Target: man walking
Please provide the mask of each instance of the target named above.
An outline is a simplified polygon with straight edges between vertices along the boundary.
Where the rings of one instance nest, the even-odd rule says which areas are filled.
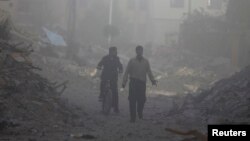
[[[122,88],[125,88],[128,78],[130,79],[129,86],[129,95],[128,99],[129,99],[130,118],[130,122],[135,122],[136,118],[136,111],[138,114],[138,116],[141,120],[143,117],[143,110],[146,99],[146,79],[147,81],[146,74],[149,77],[153,85],[156,85],[156,81],[153,76],[150,66],[149,61],[145,58],[143,56],[143,47],[141,46],[137,46],[136,49],[136,57],[131,59],[128,64],[123,78]]]
[[[123,67],[118,56],[117,55],[117,48],[115,47],[110,47],[109,50],[109,54],[103,57],[101,61],[98,64],[97,68],[98,70],[102,70],[101,76],[100,91],[99,101],[102,101],[104,95],[106,84],[109,80],[110,84],[110,86],[112,90],[112,103],[114,110],[115,113],[119,113],[118,100],[118,88],[117,84],[118,78],[118,73],[122,73],[123,71]]]

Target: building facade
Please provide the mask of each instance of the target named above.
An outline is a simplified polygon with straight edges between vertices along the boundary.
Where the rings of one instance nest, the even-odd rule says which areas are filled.
[[[120,32],[120,36],[125,35],[128,40],[136,44],[144,44],[151,43],[157,45],[164,45],[178,38],[179,26],[188,14],[192,13],[195,10],[202,10],[207,13],[217,16],[225,13],[228,0],[103,0],[102,3],[107,3],[105,8],[109,8],[110,2],[113,1],[113,11],[114,19],[118,17],[123,17],[122,24],[118,25]],[[49,23],[53,23],[57,24],[66,30],[68,28],[69,0],[13,0],[1,1],[1,6],[11,11],[14,19],[28,25],[31,21],[36,24],[45,25]],[[89,11],[89,9],[94,9],[94,3],[99,1],[89,0],[76,0],[77,3],[76,8],[76,27],[81,27],[82,23],[85,19],[85,11]],[[118,24],[114,22],[113,25]]]
[[[132,30],[131,31],[134,43],[140,43],[144,44],[150,42],[156,45],[163,45],[171,39],[176,40],[178,36],[179,27],[182,22],[187,15],[192,13],[195,10],[201,10],[212,15],[217,16],[222,15],[226,12],[226,8],[228,0],[118,0],[120,3],[120,8],[123,12],[123,13],[127,18],[131,26],[128,30]]]

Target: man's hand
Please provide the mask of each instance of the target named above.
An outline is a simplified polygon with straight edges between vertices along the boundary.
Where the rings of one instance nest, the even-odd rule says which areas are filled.
[[[102,70],[102,67],[101,66],[97,66],[96,69],[98,70]]]
[[[157,80],[153,80],[152,83],[152,85],[157,86],[157,82],[159,82]]]
[[[98,70],[95,68],[90,74],[91,77],[96,77]]]
[[[124,88],[120,88],[120,92],[123,92],[124,90]]]

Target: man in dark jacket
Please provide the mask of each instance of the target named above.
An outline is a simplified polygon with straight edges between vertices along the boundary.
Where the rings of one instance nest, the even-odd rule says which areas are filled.
[[[109,54],[103,57],[101,61],[98,64],[97,68],[98,70],[102,70],[101,76],[100,93],[99,100],[102,101],[104,96],[105,88],[107,81],[110,81],[110,88],[111,86],[113,96],[112,97],[113,102],[112,103],[114,110],[114,112],[119,113],[118,100],[118,88],[117,84],[118,78],[118,73],[122,73],[123,71],[123,67],[118,56],[117,55],[117,48],[115,47],[110,47],[109,50]]]
[[[156,81],[153,76],[150,66],[149,61],[145,58],[143,56],[143,47],[141,46],[137,46],[136,49],[136,57],[131,59],[128,64],[124,75],[123,80],[122,87],[124,88],[127,82],[129,76],[130,81],[129,84],[129,98],[130,116],[130,120],[131,122],[135,122],[136,118],[136,110],[138,114],[138,116],[141,120],[143,117],[143,112],[144,104],[146,100],[146,76],[148,75],[153,85],[156,85]]]

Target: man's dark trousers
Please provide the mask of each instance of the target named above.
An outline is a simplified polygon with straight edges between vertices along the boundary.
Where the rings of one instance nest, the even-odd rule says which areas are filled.
[[[137,111],[139,118],[143,118],[143,110],[146,99],[146,82],[137,79],[131,78],[130,77],[129,90],[129,101],[130,113],[131,121],[135,121],[136,117],[136,111]]]
[[[115,111],[119,111],[118,104],[118,91],[117,80],[115,79],[111,79],[110,81],[110,85],[112,92],[112,105]],[[104,95],[105,90],[108,80],[104,79],[102,80],[101,81],[100,89],[101,91],[101,97],[105,96]]]

